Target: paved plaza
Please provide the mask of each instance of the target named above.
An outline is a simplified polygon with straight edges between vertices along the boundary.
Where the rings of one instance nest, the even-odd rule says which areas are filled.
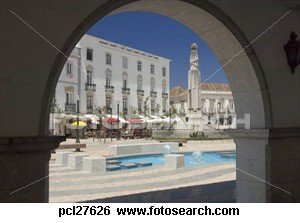
[[[113,197],[162,190],[178,188],[190,186],[201,185],[225,181],[235,180],[236,174],[234,163],[226,164],[222,163],[193,168],[183,168],[175,170],[168,169],[163,166],[155,166],[141,169],[117,171],[104,174],[106,175],[91,174],[61,166],[56,163],[56,155],[52,153],[50,164],[50,202],[79,202]],[[101,141],[91,139],[80,141],[87,144],[87,148],[83,150],[80,154],[86,154],[90,156],[99,156],[112,157],[112,155],[107,149],[108,147],[119,144],[133,144],[156,143],[156,141],[145,139],[114,141],[107,140],[107,144]],[[180,152],[185,152],[198,150],[201,151],[223,151],[235,149],[235,145],[232,140],[223,140],[221,141],[190,141],[180,148]],[[74,143],[74,139],[68,139],[65,143]],[[75,151],[71,149],[68,151]]]

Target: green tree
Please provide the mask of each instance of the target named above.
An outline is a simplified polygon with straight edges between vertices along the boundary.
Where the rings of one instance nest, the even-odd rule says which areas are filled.
[[[130,111],[131,109],[131,115],[132,113],[135,117],[138,113],[138,111],[136,107],[132,106],[131,105]]]
[[[173,117],[177,115],[178,113],[177,109],[174,104],[172,105],[171,105],[170,109],[171,113],[170,111],[171,114],[171,117]]]
[[[59,106],[57,102],[56,96],[56,92],[55,91],[54,96],[50,110],[50,113],[60,113],[58,114],[62,113],[62,110]]]

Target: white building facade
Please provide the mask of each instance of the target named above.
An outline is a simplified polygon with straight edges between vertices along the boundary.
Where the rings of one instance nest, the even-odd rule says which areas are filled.
[[[128,115],[134,113],[154,115],[164,115],[169,109],[169,94],[170,64],[171,60],[132,48],[118,44],[89,35],[84,35],[72,52],[61,73],[56,89],[55,95],[58,106],[63,113],[71,114],[76,113],[76,107],[77,99],[79,99],[80,109],[80,113],[85,114],[94,114],[96,109],[101,108],[107,113],[117,114],[117,104],[119,104],[119,110],[121,114]],[[147,111],[144,110],[148,107]]]

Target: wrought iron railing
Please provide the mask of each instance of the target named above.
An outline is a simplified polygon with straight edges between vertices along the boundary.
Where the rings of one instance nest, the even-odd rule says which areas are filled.
[[[87,107],[87,114],[93,114],[94,110],[93,107]]]
[[[96,84],[90,83],[86,83],[86,85],[85,83],[86,91],[96,91]]]
[[[151,91],[150,93],[150,97],[152,97],[156,98],[157,96],[157,92]]]
[[[65,103],[65,113],[75,113],[76,111],[76,104],[74,103]]]
[[[168,93],[162,93],[162,98],[168,98]]]
[[[137,95],[140,96],[144,96],[144,90],[137,90]]]
[[[125,94],[130,94],[130,88],[122,88],[122,93]]]
[[[105,87],[105,91],[108,93],[114,93],[114,86],[110,86],[106,85]]]

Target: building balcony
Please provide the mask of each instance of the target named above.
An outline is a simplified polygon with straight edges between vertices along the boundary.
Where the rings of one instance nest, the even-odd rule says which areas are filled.
[[[76,113],[76,104],[74,103],[65,103],[65,113]]]
[[[86,91],[96,91],[96,84],[88,83],[86,83],[85,86]]]
[[[157,97],[157,92],[151,91],[150,93],[150,97],[155,98]]]
[[[162,93],[162,98],[168,98],[168,93]]]
[[[128,95],[130,94],[130,88],[122,88],[122,93]]]
[[[94,110],[93,107],[87,107],[87,114],[93,114]]]
[[[137,90],[137,95],[140,96],[144,96],[144,90]]]
[[[107,86],[106,84],[105,88],[105,92],[108,93],[112,93],[113,95],[114,91],[114,86]]]

